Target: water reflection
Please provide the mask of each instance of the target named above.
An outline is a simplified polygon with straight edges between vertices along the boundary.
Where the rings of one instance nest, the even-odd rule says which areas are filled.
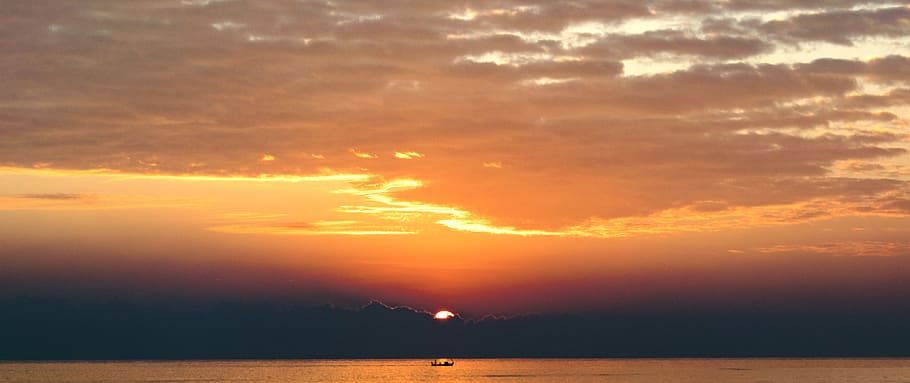
[[[62,383],[103,382],[354,382],[364,383],[428,382],[449,383],[478,382],[608,382],[631,383],[674,382],[690,383],[787,382],[822,381],[833,383],[848,382],[881,382],[910,381],[910,359],[606,359],[460,359],[454,366],[442,368],[431,367],[428,360],[310,360],[242,361],[86,362],[70,362],[0,363],[0,382],[58,382]]]

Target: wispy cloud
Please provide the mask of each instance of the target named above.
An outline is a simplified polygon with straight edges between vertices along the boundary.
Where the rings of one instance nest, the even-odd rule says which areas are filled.
[[[759,253],[809,254],[817,254],[837,256],[887,256],[910,255],[910,242],[902,241],[882,241],[871,240],[867,241],[845,241],[815,244],[776,245],[757,249]]]
[[[374,154],[366,152],[359,151],[353,148],[349,150],[355,157],[363,159],[374,159],[378,158],[378,156]]]
[[[423,154],[411,151],[409,152],[395,152],[394,155],[395,158],[408,160],[415,159],[423,158],[424,156]]]
[[[175,207],[196,207],[200,205],[201,201],[191,198],[158,196],[152,197],[89,194],[83,195],[64,195],[54,193],[50,194],[31,194],[12,196],[0,196],[0,211],[6,210],[43,211],[78,211],[124,209],[170,208]]]
[[[57,200],[77,200],[82,199],[93,198],[93,196],[84,194],[72,193],[36,193],[32,194],[24,194],[16,195],[17,198],[32,199]]]
[[[374,236],[415,234],[415,232],[401,229],[397,230],[387,228],[375,227],[356,221],[318,221],[314,222],[268,222],[256,224],[239,224],[215,226],[207,228],[212,231],[234,234],[255,234],[278,235],[330,235],[353,236]]]
[[[501,162],[485,162],[481,165],[486,168],[490,168],[501,169],[503,166]]]

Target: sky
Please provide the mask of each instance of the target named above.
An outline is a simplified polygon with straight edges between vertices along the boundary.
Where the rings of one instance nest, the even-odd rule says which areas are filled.
[[[88,298],[281,300],[360,305],[370,299],[432,311],[443,308],[467,316],[688,307],[894,306],[910,299],[905,277],[910,257],[910,3],[897,1],[792,1],[788,0],[668,1],[390,1],[90,0],[75,2],[11,0],[0,13],[0,295]]]

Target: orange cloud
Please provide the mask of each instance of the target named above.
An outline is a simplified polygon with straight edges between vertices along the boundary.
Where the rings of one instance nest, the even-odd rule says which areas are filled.
[[[687,206],[660,210],[651,214],[616,217],[594,217],[567,225],[549,228],[505,224],[495,217],[481,215],[465,207],[412,200],[400,196],[425,188],[424,181],[404,178],[381,181],[371,174],[330,174],[307,176],[264,175],[260,177],[122,174],[108,171],[83,172],[42,169],[7,169],[6,177],[25,177],[32,180],[67,178],[78,180],[88,187],[95,188],[111,183],[111,193],[123,193],[118,188],[128,188],[131,182],[152,181],[166,189],[197,182],[225,183],[236,182],[239,191],[247,184],[273,183],[291,186],[302,182],[351,185],[347,188],[323,190],[325,202],[338,204],[325,206],[325,213],[316,216],[298,217],[292,215],[293,211],[278,204],[270,210],[254,211],[236,211],[237,207],[228,208],[213,220],[212,230],[227,233],[353,235],[411,234],[422,232],[431,225],[459,231],[500,235],[611,238],[702,232],[713,232],[758,227],[801,224],[840,217],[863,216],[910,217],[910,209],[905,208],[907,197],[903,194],[884,193],[870,199],[838,199],[818,198],[793,203],[746,206],[727,205],[722,201],[703,201]],[[228,205],[216,196],[196,197],[176,195],[125,195],[111,194],[104,196],[54,192],[39,192],[0,197],[0,210],[69,210],[180,206],[184,207],[217,206],[242,206],[250,201],[237,200]],[[367,217],[363,219],[350,219],[350,213]]]

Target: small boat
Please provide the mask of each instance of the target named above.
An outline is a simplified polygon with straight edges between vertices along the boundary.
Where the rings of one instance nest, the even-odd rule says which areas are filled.
[[[431,362],[431,366],[453,366],[454,364],[454,360],[446,358],[442,358],[434,360]]]

